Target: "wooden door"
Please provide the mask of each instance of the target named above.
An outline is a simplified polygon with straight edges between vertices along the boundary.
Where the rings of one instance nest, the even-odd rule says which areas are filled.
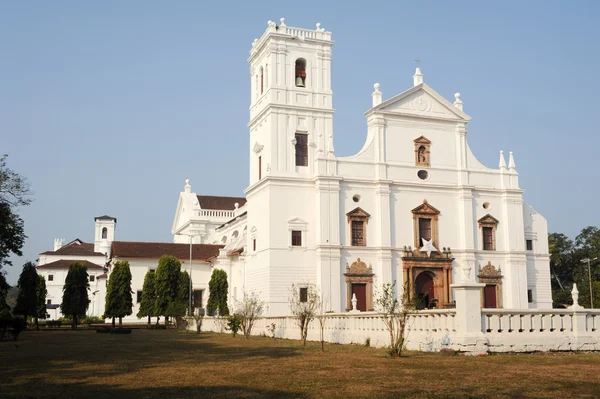
[[[484,308],[497,308],[496,295],[496,285],[486,285],[484,288]]]
[[[367,311],[366,300],[366,284],[352,284],[352,294],[356,296],[357,302],[357,310],[362,311],[362,312]]]

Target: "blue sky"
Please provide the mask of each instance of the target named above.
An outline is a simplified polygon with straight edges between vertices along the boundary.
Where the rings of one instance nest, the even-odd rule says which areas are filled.
[[[479,2],[405,1],[340,3],[324,1],[281,2],[119,1],[88,2],[68,1],[0,2],[0,153],[9,153],[9,166],[28,178],[35,194],[34,204],[20,210],[28,237],[23,258],[13,258],[15,266],[7,269],[9,283],[15,283],[22,264],[51,248],[55,237],[93,241],[93,216],[108,214],[118,218],[117,240],[171,241],[170,230],[177,199],[187,177],[197,193],[241,196],[248,183],[248,144],[249,68],[246,62],[252,41],[264,32],[267,21],[285,17],[289,26],[313,28],[317,22],[333,33],[332,76],[335,108],[334,141],[337,156],[351,155],[360,149],[367,133],[363,112],[370,107],[373,84],[379,81],[385,100],[411,87],[415,59],[420,59],[425,82],[449,100],[460,90],[465,110],[472,117],[467,138],[475,155],[487,166],[497,167],[499,150],[513,151],[526,200],[548,218],[550,231],[559,231],[573,237],[586,225],[599,225],[599,131],[596,116],[599,110],[600,26],[595,20],[600,11],[599,1],[525,1]]]

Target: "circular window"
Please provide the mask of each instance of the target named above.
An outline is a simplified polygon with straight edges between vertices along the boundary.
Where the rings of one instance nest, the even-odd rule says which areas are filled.
[[[482,203],[484,204],[482,205],[485,210],[486,208],[486,210],[490,208],[490,204],[488,202],[484,202],[486,203]]]
[[[417,174],[417,175],[420,179],[425,180],[428,178],[428,172],[425,170],[419,170]]]
[[[358,203],[359,202],[361,197],[359,196],[361,195],[354,195],[352,198],[352,200],[356,203]]]

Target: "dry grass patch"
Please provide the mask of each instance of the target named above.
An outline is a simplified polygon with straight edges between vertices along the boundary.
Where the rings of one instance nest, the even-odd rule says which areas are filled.
[[[523,397],[536,398],[577,397],[597,398],[600,391],[600,354],[565,354],[500,355],[478,358],[417,353],[398,359],[389,359],[385,350],[354,345],[327,345],[325,354],[319,352],[319,344],[310,342],[303,349],[300,342],[259,337],[244,338],[208,333],[198,335],[156,330],[134,330],[131,335],[96,334],[90,331],[25,332],[16,344],[9,342],[0,343],[2,366],[0,373],[0,397],[39,397],[100,398],[131,397],[138,398],[193,397],[216,398],[234,397],[239,398],[406,397]]]

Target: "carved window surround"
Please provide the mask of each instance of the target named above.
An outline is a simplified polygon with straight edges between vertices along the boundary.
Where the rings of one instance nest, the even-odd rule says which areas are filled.
[[[373,274],[371,264],[369,266],[358,257],[357,260],[350,265],[346,264],[346,271],[344,274],[346,282],[346,296],[347,300],[346,311],[350,311],[352,308],[352,284],[366,284],[366,301],[367,311],[373,311]]]
[[[495,233],[497,229],[497,225],[500,224],[498,220],[489,214],[487,214],[478,220],[478,224],[481,231],[482,244],[481,247],[482,250],[496,250],[496,240]],[[492,238],[491,249],[485,249],[484,234],[484,228],[491,228]]]
[[[353,242],[353,228],[352,230],[353,221],[362,222],[362,245],[359,246],[367,246],[367,226],[370,215],[359,207],[358,207],[353,210],[347,213],[347,218],[349,229],[350,245],[354,245]]]
[[[441,212],[428,203],[426,199],[424,199],[422,204],[412,210],[413,216],[413,225],[414,245],[415,249],[422,248],[422,243],[419,239],[419,219],[431,219],[431,236],[433,244],[438,249],[438,217]]]
[[[479,266],[479,271],[478,276],[479,282],[488,285],[495,285],[496,289],[496,302],[497,308],[502,308],[502,279],[501,268],[496,269],[491,263],[491,261],[488,261],[488,264],[483,267]],[[481,307],[484,308],[484,293],[482,287],[481,303]]]
[[[423,166],[430,167],[430,151],[431,141],[423,136],[421,136],[414,140],[415,162],[415,166]]]

